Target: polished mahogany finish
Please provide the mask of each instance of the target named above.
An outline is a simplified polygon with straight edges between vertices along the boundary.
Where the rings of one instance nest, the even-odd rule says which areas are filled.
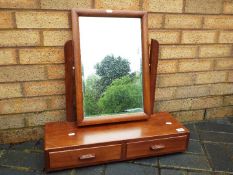
[[[81,75],[80,58],[77,37],[78,33],[76,29],[73,29],[73,38],[77,38],[72,41],[68,41],[65,45],[65,61],[66,105],[66,111],[67,121],[47,123],[45,126],[45,143],[44,147],[45,153],[45,171],[52,171],[70,168],[87,166],[117,161],[121,161],[144,157],[154,156],[178,152],[182,152],[187,149],[189,138],[189,131],[183,125],[173,118],[170,114],[165,112],[153,113],[154,97],[155,92],[159,45],[156,40],[151,40],[151,46],[150,59],[143,59],[143,78],[144,98],[146,99],[144,107],[144,113],[130,114],[119,115],[117,118],[113,117],[97,119],[83,120],[82,96],[81,85]],[[136,12],[134,11],[127,14],[131,17],[139,17],[145,12]],[[93,16],[92,12],[84,10],[80,10],[78,15]],[[77,24],[78,16],[76,10],[73,10],[73,26]],[[125,13],[121,11],[113,11],[113,15],[120,17],[125,17]],[[142,31],[147,32],[146,26],[147,18],[144,14],[143,19]],[[103,11],[95,10],[96,16],[104,16]],[[143,44],[143,53],[146,58],[147,52],[147,45]],[[77,118],[79,126],[91,125],[93,126],[77,127]],[[114,122],[126,121],[124,123],[114,123]],[[146,118],[151,117],[147,120],[140,120]],[[146,42],[146,36],[143,35],[144,39]],[[135,120],[133,123],[131,120]]]
[[[151,155],[152,156],[164,154],[169,153],[177,152],[181,152],[186,149],[186,144],[187,136],[185,135],[186,136],[171,137],[167,138],[159,139],[144,141],[135,142],[129,143],[127,145],[127,158],[139,158],[145,156]]]
[[[72,9],[72,27],[74,55],[75,75],[76,99],[76,107],[77,125],[80,126],[93,125],[107,123],[124,122],[129,121],[144,120],[150,118],[151,113],[150,77],[149,58],[148,54],[147,23],[147,12],[143,11],[131,11],[109,10],[111,11],[105,10],[98,10],[94,9],[90,10],[82,9]],[[143,98],[144,112],[127,114],[122,114],[94,117],[89,117],[85,118],[83,108],[83,92],[82,88],[83,88],[82,82],[81,59],[79,23],[79,16],[106,17],[113,17],[136,18],[141,18],[141,29],[142,51],[142,68]]]
[[[189,131],[181,124],[177,121],[168,113],[163,112],[161,113],[157,113],[151,116],[149,120],[130,122],[100,125],[85,127],[77,127],[75,122],[55,122],[46,124],[45,129],[45,150],[47,166],[45,170],[50,171],[74,167],[78,167],[91,165],[115,161],[120,161],[133,159],[135,158],[152,156],[177,152],[182,152],[186,150],[189,136]],[[105,151],[112,156],[107,156]],[[181,131],[177,130],[181,127]]]
[[[68,150],[62,151],[51,152],[49,153],[50,163],[50,167],[52,168],[56,168],[74,166],[78,165],[81,166],[90,165],[88,164],[95,163],[109,161],[116,160],[120,160],[121,156],[121,146],[122,145],[118,144],[116,145],[102,146],[96,147],[77,149]]]
[[[150,83],[151,103],[151,112],[153,115],[154,111],[154,108],[155,94],[156,80],[157,76],[158,56],[159,58],[159,44],[157,40],[151,39],[150,54],[150,81],[151,85]]]
[[[70,40],[66,42],[64,47],[65,65],[65,81],[66,99],[66,117],[67,121],[71,122],[77,120],[76,113],[76,103],[75,98],[74,98],[76,93],[75,84],[75,73],[73,49],[73,44],[72,40]]]

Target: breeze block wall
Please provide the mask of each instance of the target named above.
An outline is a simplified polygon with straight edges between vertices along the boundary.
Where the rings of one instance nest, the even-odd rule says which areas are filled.
[[[202,120],[211,118],[229,116],[233,116],[233,0],[120,0],[116,1],[110,0],[0,0],[0,143],[10,143],[21,142],[26,140],[43,138],[43,127],[46,122],[65,120],[64,59],[63,46],[66,41],[72,39],[70,8],[79,8],[119,9],[132,10],[145,10],[149,12],[149,38],[157,39],[161,43],[155,106],[156,111],[169,111],[180,121]]]

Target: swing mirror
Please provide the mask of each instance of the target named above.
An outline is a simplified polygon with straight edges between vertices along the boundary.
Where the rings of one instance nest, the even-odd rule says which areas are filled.
[[[147,13],[140,11],[123,11],[101,10],[82,10],[72,9],[72,25],[74,52],[75,70],[76,102],[77,122],[78,126],[91,125],[118,122],[147,119],[150,115],[150,91],[149,64],[147,40]]]

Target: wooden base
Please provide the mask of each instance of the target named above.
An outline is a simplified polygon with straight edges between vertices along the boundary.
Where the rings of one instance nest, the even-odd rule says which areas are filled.
[[[123,123],[99,125],[88,127],[77,128],[76,123],[74,122],[55,122],[46,124],[45,129],[45,164],[46,171],[51,171],[71,168],[76,167],[81,167],[117,161],[121,161],[145,157],[161,155],[165,154],[185,151],[187,149],[189,137],[189,130],[177,121],[168,113],[163,112],[161,113],[157,113],[151,116],[150,120]]]

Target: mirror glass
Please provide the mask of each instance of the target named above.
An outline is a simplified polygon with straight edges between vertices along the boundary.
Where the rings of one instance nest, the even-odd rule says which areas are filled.
[[[79,23],[81,58],[83,95],[84,113],[84,117],[94,117],[121,114],[143,112],[142,64],[142,46],[141,23],[141,18],[131,18],[109,17],[91,17],[79,16]]]

